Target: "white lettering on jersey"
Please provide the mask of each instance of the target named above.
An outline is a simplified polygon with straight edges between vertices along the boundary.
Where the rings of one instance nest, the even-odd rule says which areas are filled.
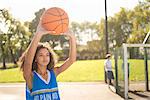
[[[58,96],[57,92],[53,92],[55,93],[52,93],[52,99],[55,99],[53,100],[58,99]]]
[[[44,100],[44,95],[40,95],[40,100]]]
[[[35,97],[34,95],[34,100],[39,100],[39,96],[37,94]]]
[[[34,100],[51,100],[59,98],[57,97],[59,96],[56,97],[57,94],[53,94],[53,99],[51,98],[51,94],[40,94],[42,95],[38,95],[34,96]]]
[[[51,95],[50,94],[46,94],[46,100],[52,100],[51,97]]]

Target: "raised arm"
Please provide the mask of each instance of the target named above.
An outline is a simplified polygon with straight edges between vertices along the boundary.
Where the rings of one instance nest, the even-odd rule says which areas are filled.
[[[32,90],[32,76],[33,78],[32,71],[32,64],[35,54],[38,44],[40,40],[44,34],[48,34],[49,32],[50,31],[46,31],[42,28],[40,22],[37,28],[37,30],[28,48],[26,53],[24,62],[23,67],[23,73],[24,79],[25,79],[27,84],[30,90],[31,88]]]
[[[64,71],[73,64],[76,60],[76,40],[74,34],[71,33],[71,32],[67,32],[62,35],[67,35],[65,36],[69,37],[69,47],[70,45],[69,52],[69,56],[67,60],[59,67],[55,67],[54,70],[56,76],[60,74],[60,73]]]

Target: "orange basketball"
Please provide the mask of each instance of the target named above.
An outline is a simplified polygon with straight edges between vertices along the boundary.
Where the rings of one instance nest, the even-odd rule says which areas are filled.
[[[41,19],[41,23],[43,27],[44,28],[49,31],[54,31],[56,32],[55,35],[60,35],[58,34],[63,33],[67,31],[68,29],[69,23],[69,19],[67,13],[62,9],[57,7],[53,7],[51,8],[50,8],[43,13],[45,14],[43,14]]]

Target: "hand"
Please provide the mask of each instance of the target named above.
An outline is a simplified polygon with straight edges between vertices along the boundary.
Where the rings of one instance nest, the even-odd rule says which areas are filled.
[[[65,35],[69,37],[75,37],[75,35],[69,30],[66,32],[61,34],[61,35]]]

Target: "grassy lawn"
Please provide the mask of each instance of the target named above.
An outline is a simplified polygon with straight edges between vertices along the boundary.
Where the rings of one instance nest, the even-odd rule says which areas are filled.
[[[104,80],[104,70],[103,66],[104,60],[85,60],[83,61],[78,61],[75,63],[67,70],[63,73],[58,76],[58,81],[71,81],[69,82],[74,81],[97,81]]]
[[[144,81],[145,79],[145,71],[144,60],[131,59],[127,62],[129,62],[129,74],[130,72],[129,76],[129,80],[132,81]],[[118,61],[118,79],[121,80],[123,79],[122,62],[123,61]],[[148,69],[149,75],[149,81],[150,79],[150,68]],[[148,67],[150,64],[150,60],[148,60]]]
[[[11,68],[13,69],[1,70],[0,71],[0,82],[5,83],[19,82],[23,82],[24,80],[22,76],[22,73],[19,68]]]
[[[78,61],[73,64],[70,68],[58,76],[57,80],[63,82],[67,81],[71,82],[78,81],[99,81],[104,79],[104,71],[103,66],[104,60],[84,60],[82,61]],[[0,82],[6,83],[11,82],[11,83],[14,82],[24,82],[24,80],[22,76],[22,72],[18,69],[20,68],[12,68],[14,69],[0,70]]]
[[[58,76],[57,80],[61,82],[80,82],[80,81],[84,82],[89,81],[87,82],[98,81],[103,81],[104,79],[104,70],[103,66],[104,62],[104,58],[103,60],[83,60],[75,62],[70,68]],[[130,66],[130,80],[138,81],[140,80],[144,80],[145,78],[144,65],[144,61],[142,60],[129,60]],[[24,80],[22,76],[22,72],[18,69],[20,68],[12,68],[10,69],[4,70],[0,70],[0,83],[3,82],[3,83],[10,82],[24,82]],[[118,70],[120,70],[118,74],[118,78],[121,79],[123,77],[123,73],[121,65],[122,65],[122,62],[118,61]],[[112,61],[113,65],[114,67],[114,61]],[[149,60],[148,65],[150,65],[150,61]],[[150,74],[150,70],[150,67],[149,70],[149,71]],[[58,66],[60,64],[59,62]],[[149,73],[149,75],[149,79],[150,77]]]

